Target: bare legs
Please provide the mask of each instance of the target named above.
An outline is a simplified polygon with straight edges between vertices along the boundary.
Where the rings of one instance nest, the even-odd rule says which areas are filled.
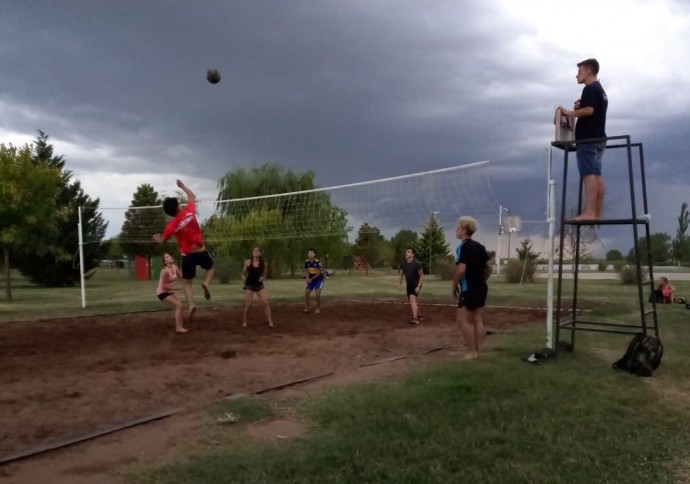
[[[313,311],[318,315],[321,311],[321,289],[314,289],[314,293],[316,301],[316,309]],[[309,296],[311,295],[311,291],[307,288],[304,292],[304,313],[308,313],[310,309],[309,306]]]
[[[463,337],[468,348],[468,352],[464,359],[477,359],[480,355],[480,350],[484,335],[484,328],[482,316],[482,308],[478,308],[474,311],[470,311],[463,307],[458,309],[457,318]]]
[[[193,279],[184,279],[183,284],[183,288],[185,296],[188,306],[188,322],[191,322],[193,318],[196,311],[196,306],[194,305],[192,284],[193,286]]]
[[[175,331],[178,333],[186,333],[189,331],[184,328],[183,321],[183,306],[181,301],[174,295],[171,295],[164,299],[167,303],[174,307],[175,315]]]
[[[268,295],[266,289],[262,289],[256,293],[262,306],[263,306],[268,322],[269,326],[273,327],[272,317],[271,310],[268,300]],[[254,292],[250,290],[245,290],[245,302],[243,314],[243,319],[242,326],[247,328],[247,318],[249,310],[252,305]]]
[[[316,289],[315,292],[316,304],[316,308],[315,313],[318,314],[320,313],[321,290],[322,289]]]
[[[309,313],[310,309],[310,297],[311,291],[308,289],[305,290],[305,295],[304,299],[305,305],[303,312],[305,313]]]
[[[585,195],[585,207],[580,215],[574,217],[574,220],[599,220],[602,216],[605,187],[601,176],[597,175],[588,175],[583,177],[583,183]]]
[[[209,286],[213,278],[213,277],[215,270],[215,266],[206,271],[204,281],[202,284],[202,287],[204,291],[205,298],[209,301],[210,297]]]
[[[315,289],[315,298],[316,304],[315,313],[319,315],[320,311],[321,289]],[[308,313],[310,312],[310,294],[311,292],[308,288],[305,292],[305,306],[303,312]]]
[[[419,310],[417,300],[417,296],[413,294],[412,293],[409,297],[410,306],[411,306],[412,315],[413,319],[417,320],[419,317]]]

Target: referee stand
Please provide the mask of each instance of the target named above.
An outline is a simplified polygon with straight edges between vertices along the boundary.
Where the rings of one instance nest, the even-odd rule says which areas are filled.
[[[652,297],[650,309],[646,307],[647,301],[644,296],[643,263],[646,264],[649,276],[649,293],[654,291],[654,280],[652,261],[650,234],[650,217],[648,207],[643,148],[642,143],[632,143],[630,134],[600,138],[566,141],[555,141],[551,143],[552,147],[562,150],[564,160],[561,203],[556,316],[554,324],[555,340],[554,351],[564,350],[573,351],[575,347],[575,335],[577,331],[584,331],[622,334],[653,333],[655,337],[659,338],[659,331],[656,307],[656,301]],[[586,314],[578,311],[578,296],[581,231],[584,226],[603,226],[605,225],[628,225],[632,227],[639,308],[639,321],[634,323],[630,322],[608,322],[596,321],[586,318]],[[577,144],[607,142],[606,150],[617,149],[626,149],[631,214],[630,218],[574,221],[566,219],[566,211],[568,168],[571,153],[575,152]],[[565,233],[566,225],[574,226],[576,238],[574,260],[572,303],[569,309],[563,307],[563,265]],[[639,167],[643,213],[638,215],[636,207],[635,164]],[[580,177],[577,209],[577,213],[581,213],[583,198],[583,181]],[[640,227],[644,230],[646,243],[644,248],[639,246],[639,237]],[[569,342],[560,340],[562,330],[569,337]]]

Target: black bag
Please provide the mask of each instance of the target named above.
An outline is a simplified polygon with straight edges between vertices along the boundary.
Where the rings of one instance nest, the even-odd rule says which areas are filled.
[[[663,354],[663,347],[660,340],[654,337],[646,335],[643,333],[637,333],[631,341],[624,356],[613,364],[613,369],[623,370],[641,376],[652,376],[653,371],[659,367]]]
[[[664,301],[663,295],[661,290],[657,289],[650,293],[648,300],[649,303],[655,303],[653,302],[659,303],[663,303]]]

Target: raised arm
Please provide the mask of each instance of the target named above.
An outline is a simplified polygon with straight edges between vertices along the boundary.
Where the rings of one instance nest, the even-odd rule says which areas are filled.
[[[187,198],[188,202],[196,203],[195,195],[194,194],[182,181],[178,179],[176,182],[178,187],[184,192]]]

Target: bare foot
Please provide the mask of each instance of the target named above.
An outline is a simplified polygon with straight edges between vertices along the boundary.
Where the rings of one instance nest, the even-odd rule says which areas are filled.
[[[303,311],[303,313],[308,313],[310,312],[308,308],[304,308]]]
[[[206,300],[210,300],[211,299],[211,295],[208,286],[208,284],[204,282],[204,283],[201,284],[201,286],[204,291],[204,296]]]
[[[317,308],[315,311],[315,314],[320,314],[320,309]]]
[[[243,322],[242,325],[242,327],[246,328],[247,327],[247,323],[245,322]]]
[[[268,323],[269,327],[273,328],[274,326],[275,325],[271,322]]]
[[[178,328],[175,330],[177,334],[178,333],[183,334],[188,333],[188,329],[182,328]]]
[[[463,358],[463,360],[473,360],[479,358],[479,354],[475,352],[468,352]]]
[[[573,218],[574,221],[583,221],[588,220],[586,221],[593,220],[598,220],[598,218],[596,214],[584,212],[583,213]]]
[[[192,322],[194,317],[197,310],[197,306],[193,306],[189,308],[188,315],[188,321],[186,322],[190,323]]]

